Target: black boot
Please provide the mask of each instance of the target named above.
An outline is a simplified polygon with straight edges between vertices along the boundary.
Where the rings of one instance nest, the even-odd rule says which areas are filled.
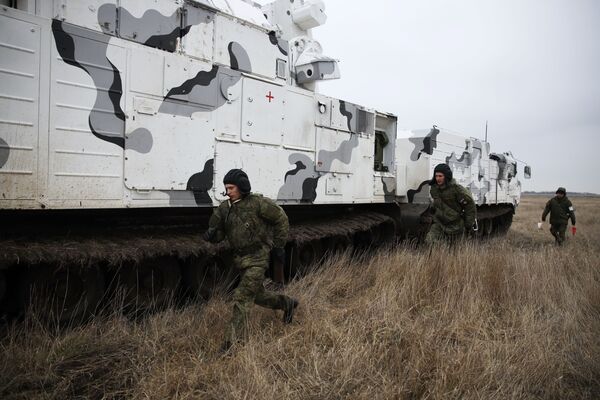
[[[295,299],[289,297],[285,297],[284,300],[284,309],[283,321],[286,325],[292,323],[295,310],[299,304],[299,302]]]

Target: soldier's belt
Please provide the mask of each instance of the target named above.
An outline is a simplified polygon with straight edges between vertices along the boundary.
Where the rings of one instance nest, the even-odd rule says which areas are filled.
[[[234,254],[239,256],[253,253],[263,249],[265,245],[261,244],[257,244],[249,246],[235,249],[234,250]]]
[[[438,213],[434,214],[434,219],[437,219],[440,224],[445,226],[446,225],[455,225],[460,224],[461,220],[462,222],[462,217],[454,218],[456,219],[451,219],[446,216],[442,214],[436,214]]]

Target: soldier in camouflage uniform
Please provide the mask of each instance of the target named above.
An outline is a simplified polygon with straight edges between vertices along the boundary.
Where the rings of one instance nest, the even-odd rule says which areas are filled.
[[[247,174],[240,169],[233,169],[226,174],[223,181],[229,199],[221,204],[213,213],[209,222],[209,228],[204,235],[204,239],[213,242],[219,242],[227,238],[234,252],[234,260],[236,267],[240,270],[241,280],[233,294],[233,313],[227,329],[226,338],[221,350],[227,351],[233,343],[244,338],[248,314],[254,304],[273,309],[284,310],[283,323],[291,323],[298,302],[290,297],[265,290],[263,283],[268,266],[271,249],[277,262],[283,263],[285,258],[284,246],[287,240],[289,228],[288,218],[282,208],[273,201],[260,195],[251,193],[251,187]]]
[[[425,240],[429,244],[446,241],[451,243],[462,237],[466,233],[472,232],[476,217],[476,207],[471,194],[467,189],[456,183],[451,170],[447,164],[438,164],[434,170],[434,176],[430,184],[431,185],[430,194],[433,199],[432,208],[433,218],[433,222]]]
[[[556,192],[556,196],[549,200],[546,205],[542,215],[542,221],[545,221],[547,215],[550,213],[550,226],[551,224],[550,232],[555,238],[556,244],[560,246],[565,240],[565,233],[568,224],[568,220],[571,219],[572,226],[575,227],[576,221],[573,205],[566,195],[566,189],[562,187],[559,187]]]

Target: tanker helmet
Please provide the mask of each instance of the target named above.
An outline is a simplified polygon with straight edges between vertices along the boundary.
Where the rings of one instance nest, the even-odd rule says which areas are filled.
[[[451,169],[447,164],[443,163],[437,165],[434,169],[434,175],[431,181],[430,185],[432,185],[432,186],[436,184],[435,178],[435,174],[438,173],[443,173],[445,177],[445,183],[448,184],[453,178],[453,174]]]
[[[223,184],[232,184],[237,186],[241,194],[246,194],[250,193],[251,189],[251,185],[248,177],[246,173],[240,169],[232,169],[226,174],[223,180]]]

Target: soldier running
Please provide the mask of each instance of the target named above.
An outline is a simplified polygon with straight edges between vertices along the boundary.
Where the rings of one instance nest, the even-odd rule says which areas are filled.
[[[438,164],[434,170],[434,176],[430,183],[431,187],[430,194],[433,199],[432,208],[433,218],[433,222],[426,238],[426,243],[431,244],[445,241],[452,243],[461,238],[466,233],[472,233],[474,228],[476,217],[476,207],[471,194],[467,189],[460,185],[453,179],[453,175],[450,167],[446,164]]]
[[[573,234],[575,234],[576,219],[573,206],[566,194],[566,189],[562,187],[559,187],[556,192],[556,196],[549,200],[546,205],[542,215],[542,221],[545,221],[547,215],[550,213],[550,232],[555,238],[556,244],[560,246],[565,240],[565,233],[568,224],[568,220],[571,219],[573,230]]]
[[[209,222],[209,227],[203,236],[206,241],[219,242],[227,238],[234,252],[234,264],[240,271],[241,279],[233,294],[233,312],[221,350],[225,353],[236,342],[245,338],[248,314],[254,304],[273,309],[284,310],[283,322],[288,324],[292,322],[295,309],[298,305],[298,301],[290,297],[265,290],[263,284],[271,250],[277,262],[283,263],[285,258],[285,246],[289,230],[288,218],[282,208],[273,201],[258,194],[251,193],[251,187],[247,174],[239,169],[232,169],[225,176],[223,181],[228,199],[214,210]]]

